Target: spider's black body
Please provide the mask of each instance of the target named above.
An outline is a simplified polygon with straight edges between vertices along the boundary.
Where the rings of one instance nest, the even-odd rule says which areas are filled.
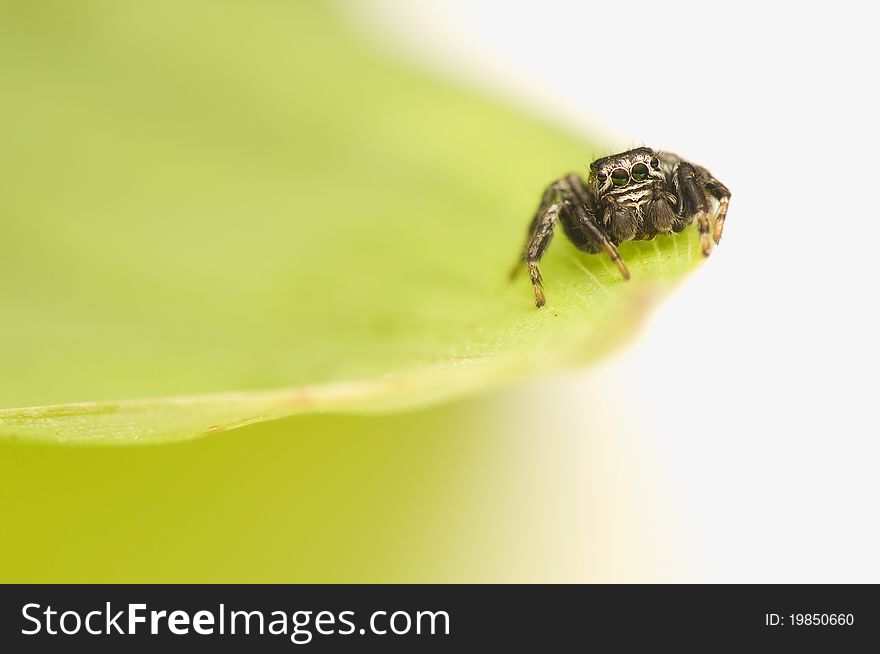
[[[570,174],[557,180],[547,187],[529,230],[529,235],[522,257],[514,271],[524,262],[528,267],[538,308],[544,305],[544,299],[538,263],[551,239],[556,222],[560,222],[568,238],[580,249],[589,253],[606,252],[627,280],[630,276],[616,248],[622,241],[651,239],[659,233],[679,232],[696,219],[699,225],[702,252],[707,257],[710,252],[710,204],[716,200],[713,237],[716,243],[720,240],[731,194],[727,188],[704,168],[688,162],[671,153],[660,153],[645,146],[596,160],[590,166],[587,181],[577,174]]]

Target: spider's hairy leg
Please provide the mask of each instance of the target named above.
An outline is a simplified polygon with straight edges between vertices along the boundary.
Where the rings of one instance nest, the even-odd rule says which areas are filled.
[[[566,234],[576,247],[588,253],[605,252],[617,267],[624,279],[628,280],[630,275],[613,242],[598,223],[592,208],[595,204],[595,199],[582,178],[576,174],[569,174],[553,182],[545,191],[538,210],[529,228],[529,235],[523,254],[510,274],[512,278],[522,263],[526,264],[534,291],[536,306],[540,308],[546,303],[542,287],[542,280],[538,264],[552,237],[555,224],[561,221]]]
[[[625,280],[630,280],[630,274],[614,244],[597,221],[594,211],[590,207],[596,204],[589,189],[584,182],[583,178],[577,175],[569,175],[560,182],[560,195],[567,200],[567,204],[570,209],[561,213],[561,221],[568,237],[580,249],[589,253],[597,253],[601,250],[606,253],[618,269]]]
[[[731,195],[729,189],[722,183],[710,175],[705,187],[706,191],[718,200],[718,207],[715,218],[713,238],[715,243],[719,243],[722,235],[727,212]]]
[[[624,280],[629,280],[631,276],[616,247],[599,227],[594,214],[583,205],[574,205],[573,210],[563,215],[563,225],[571,236],[579,230],[581,237],[577,238],[572,237],[572,241],[581,249],[590,252],[604,251],[618,269]]]
[[[686,161],[682,161],[675,172],[676,180],[680,195],[677,213],[689,219],[693,217],[697,220],[700,234],[701,251],[704,256],[709,256],[711,251],[710,230],[710,222],[706,197],[703,185],[695,167]]]
[[[509,279],[513,280],[516,276],[520,268],[527,260],[527,254],[529,250],[530,244],[539,228],[542,214],[554,201],[557,196],[556,185],[556,181],[545,189],[541,201],[528,229],[526,241],[521,254],[509,272]],[[553,230],[551,226],[550,234],[547,238],[548,243]]]
[[[534,293],[536,307],[540,308],[546,303],[542,288],[542,280],[538,264],[552,237],[554,228],[562,208],[562,203],[553,203],[540,210],[532,224],[530,237],[526,246],[524,257],[528,270]]]

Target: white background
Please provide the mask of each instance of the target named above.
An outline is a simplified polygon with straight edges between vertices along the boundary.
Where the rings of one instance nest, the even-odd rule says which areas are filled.
[[[610,438],[618,438],[633,460],[647,456],[670,520],[665,537],[692,558],[686,580],[746,582],[880,582],[880,427],[877,422],[880,322],[877,249],[880,244],[880,46],[880,14],[872,3],[708,3],[664,1],[402,2],[385,1],[370,9],[374,21],[393,31],[398,42],[484,91],[505,96],[532,111],[576,129],[601,129],[618,135],[622,146],[641,144],[671,150],[709,167],[734,192],[723,242],[709,262],[655,316],[638,343],[614,361],[547,392],[547,406],[560,409],[601,392],[605,415],[586,418],[576,410],[567,411],[572,430],[590,430],[600,418]]]

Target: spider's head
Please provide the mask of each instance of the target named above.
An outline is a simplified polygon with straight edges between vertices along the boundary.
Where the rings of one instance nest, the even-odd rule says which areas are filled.
[[[675,215],[668,203],[668,199],[661,193],[658,200],[658,184],[662,189],[665,179],[660,153],[646,147],[640,147],[596,160],[590,165],[589,186],[598,201],[597,214],[611,236],[618,242],[633,239],[646,232],[646,225],[656,232],[670,232],[675,224]]]
[[[589,183],[598,195],[602,196],[607,194],[622,195],[664,179],[659,154],[650,148],[646,147],[639,147],[625,152],[598,159],[590,165],[589,176]]]

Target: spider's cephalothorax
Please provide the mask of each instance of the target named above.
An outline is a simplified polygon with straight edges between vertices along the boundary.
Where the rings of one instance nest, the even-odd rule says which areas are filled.
[[[527,264],[536,299],[536,306],[541,307],[545,303],[538,263],[550,241],[556,222],[561,222],[566,235],[580,249],[589,253],[605,252],[615,264],[624,278],[629,279],[630,275],[615,246],[626,240],[648,240],[661,233],[679,232],[696,219],[699,227],[702,253],[707,257],[710,252],[710,207],[715,204],[713,237],[716,244],[720,240],[731,194],[727,188],[704,168],[686,161],[671,153],[661,153],[645,146],[595,160],[590,166],[587,181],[573,173],[556,180],[545,190],[537,212],[530,226],[528,239],[522,256],[513,270],[514,275],[522,263]]]

